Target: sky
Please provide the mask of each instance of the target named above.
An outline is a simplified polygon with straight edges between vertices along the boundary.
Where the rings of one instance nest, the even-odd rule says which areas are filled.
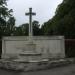
[[[59,4],[62,3],[63,0],[8,0],[7,4],[8,2],[8,7],[9,9],[13,9],[13,16],[15,17],[16,21],[16,26],[18,26],[24,23],[28,23],[29,21],[29,17],[24,14],[28,12],[29,12],[29,8],[32,8],[32,11],[36,13],[36,16],[33,16],[33,20],[35,20],[39,21],[39,22],[41,25],[45,22],[52,18],[55,14],[56,9]]]

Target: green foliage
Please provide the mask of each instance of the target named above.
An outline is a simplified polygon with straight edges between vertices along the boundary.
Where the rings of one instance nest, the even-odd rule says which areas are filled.
[[[57,13],[54,18],[56,19],[56,22],[55,23],[57,27],[56,26],[56,30],[57,34],[61,35],[65,35],[66,38],[75,38],[75,20],[74,22],[75,16],[75,1],[73,0],[65,0],[65,2],[63,1],[64,2],[60,5],[59,6],[58,11],[57,9]]]
[[[0,37],[6,35],[7,22],[6,19],[7,21],[7,17],[9,20],[9,17],[13,16],[11,15],[12,9],[9,10],[7,7],[7,0],[0,0]]]
[[[18,27],[17,26],[14,34],[14,35],[18,36],[22,36],[26,35],[27,37],[28,33],[28,29],[29,25],[28,23],[24,24],[23,24]]]
[[[28,36],[29,32],[29,25],[30,24],[26,23],[24,24],[23,24],[18,27],[16,27],[16,30],[14,35],[21,36],[25,36],[23,35]],[[33,28],[33,35],[37,36],[35,35],[41,35],[41,31],[40,33],[41,30],[39,26],[40,26],[38,21],[34,21],[32,22]]]
[[[41,28],[42,35],[53,35],[53,25],[51,24],[52,22],[50,19],[49,21],[44,23]]]
[[[75,18],[75,0],[63,0],[63,2],[58,6],[56,10],[55,15],[52,19],[45,23],[44,24],[42,27],[42,29],[45,36],[46,34],[49,35],[64,35],[66,39],[67,38],[75,38],[75,20],[74,22]]]
[[[6,35],[14,35],[15,29],[15,18],[14,17],[10,17],[7,22],[6,25]]]
[[[12,9],[9,10],[7,7],[7,0],[0,0],[0,18],[6,19],[6,17],[10,17],[12,15],[10,14],[12,11]]]
[[[41,35],[40,26],[38,21],[33,21],[32,26],[33,24],[33,35],[36,36]]]

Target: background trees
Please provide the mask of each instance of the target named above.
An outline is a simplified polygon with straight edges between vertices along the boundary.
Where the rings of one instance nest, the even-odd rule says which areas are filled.
[[[33,35],[64,35],[66,39],[67,38],[71,38],[71,39],[75,38],[75,20],[74,22],[75,18],[75,1],[73,0],[63,0],[63,2],[58,6],[56,10],[55,15],[54,17],[43,24],[41,28],[40,29],[40,25],[38,21],[33,21],[33,33],[34,31]],[[0,0],[0,37],[4,35],[28,35],[28,28],[29,24],[28,23],[24,24],[23,24],[18,27],[15,26],[15,18],[12,16],[11,11],[12,13],[12,9],[9,10],[7,7],[7,0]]]
[[[71,38],[71,39],[75,38],[75,20],[74,22],[75,18],[75,1],[73,0],[63,0],[63,1],[57,8],[55,14],[55,16],[47,22],[43,24],[45,25],[42,26],[42,28],[44,32],[43,31],[44,35],[46,34],[49,35],[64,35],[66,39],[67,37],[68,39]]]
[[[23,36],[28,36],[29,32],[29,23],[24,23],[26,24],[23,24],[18,27],[16,27],[16,30],[14,35]],[[41,35],[41,32],[39,31],[41,31],[39,22],[38,21],[34,21],[32,22],[33,28],[33,34],[34,36],[39,35]]]
[[[7,24],[7,19],[11,19],[12,13],[11,15],[12,9],[9,10],[7,7],[7,0],[0,0],[0,39],[3,35],[7,35],[8,34],[7,29],[8,29]]]
[[[14,35],[15,29],[15,18],[11,16],[6,23],[6,27],[5,31],[6,29],[5,34],[11,36],[9,35]]]
[[[43,34],[41,32],[40,25],[38,21],[33,21],[32,26],[33,24],[33,35],[36,36]]]
[[[63,2],[58,6],[56,10],[55,15],[54,17],[43,24],[41,28],[40,27],[39,22],[37,21],[33,21],[33,31],[34,33],[32,34],[37,35],[64,35],[66,39],[67,38],[75,38],[75,20],[74,22],[75,16],[75,1],[73,0],[63,0]],[[0,0],[0,34],[1,34],[0,36],[7,35],[28,35],[28,23],[24,24],[23,24],[18,27],[15,26],[15,19],[11,14],[12,10],[9,10],[7,7],[7,1],[5,0]]]

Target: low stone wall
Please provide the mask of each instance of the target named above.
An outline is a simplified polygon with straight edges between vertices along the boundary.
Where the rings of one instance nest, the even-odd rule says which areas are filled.
[[[24,62],[10,61],[4,60],[0,60],[0,68],[9,70],[18,71],[26,71],[24,72],[31,71],[35,71],[40,70],[53,68],[61,66],[65,66],[66,65],[75,63],[75,59],[61,59],[57,60],[50,60],[46,61],[32,62]]]

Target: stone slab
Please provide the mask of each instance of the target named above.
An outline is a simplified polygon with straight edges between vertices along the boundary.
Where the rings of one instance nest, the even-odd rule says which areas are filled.
[[[17,57],[15,56],[19,56],[21,54],[41,54],[41,56],[37,56],[39,55],[35,56],[35,60],[37,57],[41,58],[39,57],[44,58],[45,58],[56,57],[54,58],[59,57],[65,57],[65,52],[64,41],[64,37],[62,36],[49,36],[51,37],[47,36],[49,37],[45,36],[35,36],[33,37],[33,41],[31,41],[33,42],[29,41],[29,37],[27,36],[5,36],[7,37],[3,37],[2,40],[2,58],[16,57],[15,58]],[[33,56],[31,56],[28,58],[32,57],[33,59]]]

